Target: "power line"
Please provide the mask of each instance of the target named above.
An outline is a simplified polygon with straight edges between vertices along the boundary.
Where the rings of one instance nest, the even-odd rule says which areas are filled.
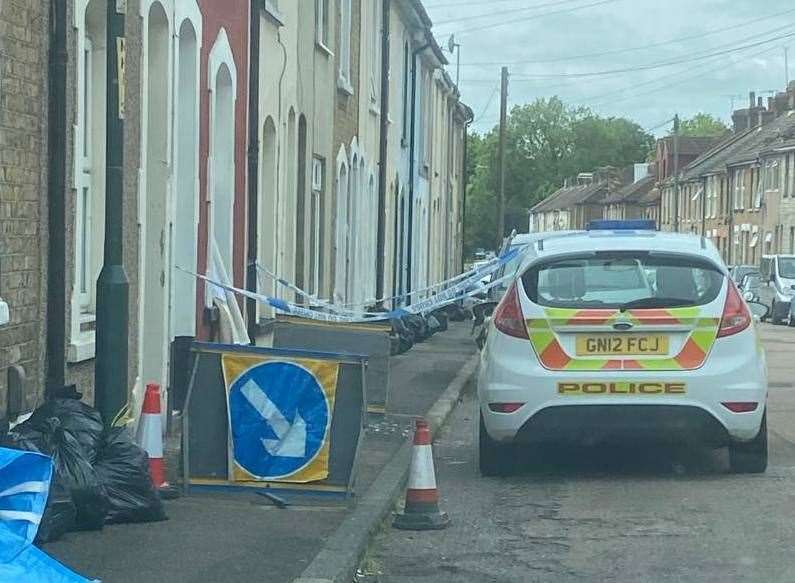
[[[592,104],[591,107],[599,107],[608,104],[612,104],[619,103],[628,99],[632,99],[654,93],[660,90],[659,86],[652,89],[638,93],[627,94],[617,99],[613,99]],[[687,83],[694,80],[703,78],[705,73],[713,69],[706,67],[697,74],[689,76],[677,81],[665,84],[664,88],[675,87]],[[778,49],[781,47],[776,46],[751,55],[746,56],[743,60],[754,58]]]
[[[436,4],[426,4],[426,8],[429,10],[433,10],[438,8],[459,7],[480,7],[485,4],[490,6],[494,4],[501,4],[513,2],[523,2],[526,0],[477,0],[473,1],[467,1],[447,2]],[[557,2],[550,2],[551,5],[574,0],[561,0]],[[541,5],[537,5],[537,7],[545,6],[548,4],[543,4]]]
[[[606,98],[632,91],[638,88],[652,85],[656,85],[664,81],[681,76],[684,73],[688,74],[694,72],[691,68],[672,72],[665,75],[659,76],[647,81],[630,85],[583,99],[585,103],[598,102]],[[714,66],[714,62],[706,62],[698,66],[699,76],[705,71],[709,70]],[[774,49],[767,48],[763,51],[742,58],[745,60],[769,52]],[[692,77],[688,75],[688,80]]]
[[[670,66],[695,62],[715,56],[720,56],[766,44],[795,36],[795,33],[788,33],[758,42],[735,47],[699,56],[680,59],[643,65],[610,70],[581,73],[541,74],[536,75],[530,74],[525,74],[524,78],[543,79],[596,77],[634,72],[655,69]],[[790,25],[781,28],[792,28]]]
[[[780,12],[723,28],[709,30],[698,34],[685,36],[641,46],[631,47],[587,54],[576,55],[546,59],[536,59],[506,62],[478,62],[462,63],[461,66],[470,67],[476,67],[510,65],[554,63],[620,54],[654,48],[680,42],[698,39],[708,36],[741,28],[746,28],[751,24],[779,17],[795,12],[795,8]]]
[[[646,133],[651,133],[656,130],[668,125],[674,121],[673,118],[670,118],[660,123],[648,128],[643,128],[642,132],[643,131]]]
[[[454,31],[454,34],[459,35],[467,34],[473,32],[506,26],[541,18],[548,16],[573,12],[610,3],[618,2],[623,0],[599,0],[599,1],[571,8],[551,11],[520,18],[515,18],[505,21],[477,26],[465,29]]]
[[[474,123],[478,122],[483,115],[484,115],[491,105],[500,87],[500,83],[496,83],[494,88],[485,106],[481,112],[474,119]]]
[[[559,6],[584,1],[582,0],[560,0],[558,1],[545,3],[532,6],[524,6],[520,8],[515,8],[496,12],[486,13],[482,13],[475,15],[467,15],[440,21],[433,23],[437,26],[444,26],[453,23],[500,16],[525,12],[546,8],[553,6]]]

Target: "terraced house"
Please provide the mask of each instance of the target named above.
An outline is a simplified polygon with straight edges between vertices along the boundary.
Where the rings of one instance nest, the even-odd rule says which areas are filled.
[[[89,401],[93,400],[99,335],[97,283],[109,246],[119,251],[129,291],[128,324],[112,333],[128,347],[127,372],[118,379],[134,406],[146,383],[159,383],[167,400],[172,379],[172,350],[186,338],[249,342],[276,316],[272,309],[235,297],[190,275],[206,273],[229,284],[293,302],[298,298],[272,276],[292,282],[315,298],[367,305],[392,292],[405,293],[461,270],[465,133],[473,115],[444,69],[448,60],[432,34],[432,23],[420,0],[126,0],[74,0],[49,2],[0,1],[0,377],[0,419],[11,397],[15,410],[31,408],[46,389],[75,383]],[[118,122],[124,125],[123,148],[106,148],[108,88],[119,87]],[[107,223],[110,175],[120,180],[120,208]],[[108,43],[108,5],[123,25],[123,42]],[[118,50],[118,86],[107,78],[110,47]],[[123,152],[120,164],[109,170],[107,156]],[[10,323],[2,322],[4,304],[9,307]]]

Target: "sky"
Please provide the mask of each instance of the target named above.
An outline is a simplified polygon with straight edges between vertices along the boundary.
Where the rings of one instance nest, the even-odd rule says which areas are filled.
[[[569,105],[587,106],[600,115],[628,117],[657,136],[667,133],[675,113],[686,118],[703,111],[730,122],[732,108],[747,107],[750,90],[763,97],[784,89],[787,78],[795,79],[795,2],[791,0],[540,0],[425,0],[424,4],[434,24],[433,30],[440,44],[446,47],[451,33],[461,46],[460,86],[463,100],[475,111],[474,131],[487,131],[499,121],[499,68],[508,66],[510,75],[508,105],[513,106],[556,95]],[[456,77],[455,55],[449,55],[451,76]],[[785,47],[789,47],[789,78],[785,66]]]

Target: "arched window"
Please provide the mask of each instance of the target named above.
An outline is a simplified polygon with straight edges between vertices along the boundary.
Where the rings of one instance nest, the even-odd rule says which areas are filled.
[[[349,182],[347,156],[344,147],[341,147],[337,157],[336,196],[335,231],[335,256],[334,301],[339,302],[344,302],[346,293],[347,259],[346,253],[347,239],[347,226],[348,204]]]
[[[175,180],[176,212],[174,218],[174,266],[190,269],[197,269],[198,183],[198,152],[199,60],[197,32],[191,20],[186,18],[179,27],[176,107],[177,115],[175,122],[175,151],[176,163]],[[183,274],[173,273],[172,317],[174,335],[191,335],[195,334],[196,302],[190,300],[196,297],[196,280]]]
[[[262,133],[262,146],[261,151],[262,161],[260,171],[259,204],[259,222],[260,228],[259,239],[259,261],[265,266],[272,270],[275,265],[275,241],[277,206],[277,133],[275,123],[272,117],[268,116],[264,121]],[[271,296],[275,295],[274,281],[263,278],[259,280],[263,286],[258,289],[263,293]],[[261,315],[270,315],[270,309],[266,309]]]
[[[235,118],[236,72],[234,60],[226,32],[222,27],[211,51],[209,60],[210,106],[210,144],[211,170],[208,186],[211,209],[210,231],[211,235],[209,243],[217,245],[222,265],[231,281],[234,277],[233,240],[233,216],[235,192]],[[210,257],[214,256],[210,247]]]

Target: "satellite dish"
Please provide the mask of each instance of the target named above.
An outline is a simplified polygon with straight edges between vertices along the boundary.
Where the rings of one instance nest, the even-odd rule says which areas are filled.
[[[453,53],[455,49],[456,46],[455,39],[454,35],[450,35],[448,42],[448,52]]]

